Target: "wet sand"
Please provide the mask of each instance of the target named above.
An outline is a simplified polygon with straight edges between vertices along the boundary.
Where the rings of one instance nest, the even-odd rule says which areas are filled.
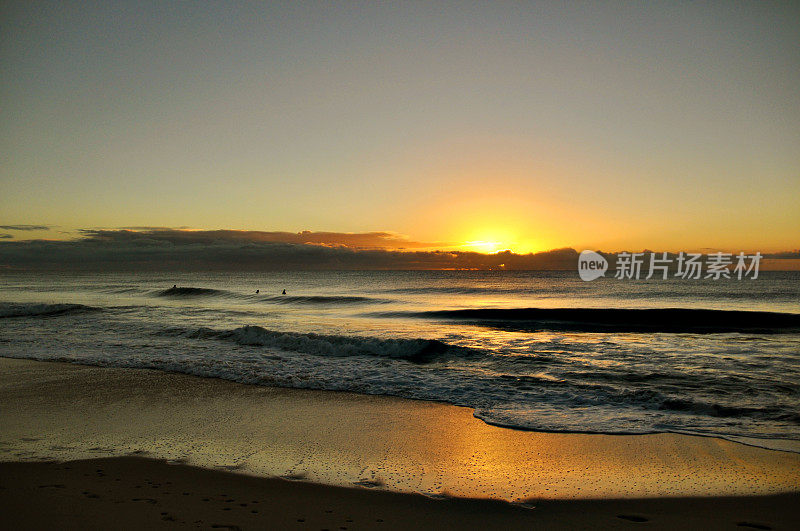
[[[61,463],[0,463],[0,527],[7,529],[164,529],[182,528],[205,529],[314,529],[347,530],[370,529],[393,530],[426,529],[628,529],[643,525],[650,529],[797,529],[800,521],[796,507],[800,499],[797,494],[742,498],[673,498],[606,500],[553,500],[522,506],[489,500],[463,499],[432,499],[419,495],[330,486],[272,478],[260,478],[133,457],[123,457]]]
[[[473,417],[470,409],[435,403],[343,393],[266,388],[139,369],[113,369],[0,358],[0,461],[0,507],[2,528],[80,527],[85,528],[174,526],[264,528],[485,528],[546,527],[579,528],[628,527],[646,522],[649,527],[764,528],[797,528],[800,523],[800,454],[766,450],[712,438],[671,435],[622,436],[523,432],[490,426]]]

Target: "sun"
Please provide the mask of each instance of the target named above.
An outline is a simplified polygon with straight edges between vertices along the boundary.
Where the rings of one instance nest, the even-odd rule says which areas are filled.
[[[494,254],[508,250],[514,253],[523,254],[542,251],[545,243],[539,234],[535,234],[533,229],[505,219],[498,215],[484,216],[488,219],[472,219],[467,227],[459,227],[460,230],[454,231],[451,241],[457,242],[454,247],[461,250],[487,254]]]
[[[517,239],[515,234],[509,229],[494,228],[488,229],[484,228],[483,230],[477,230],[472,232],[465,240],[461,247],[467,250],[481,253],[492,254],[506,250],[516,250],[517,244]]]
[[[501,241],[489,240],[475,240],[465,242],[462,246],[470,250],[487,254],[492,254],[510,248]]]
[[[542,242],[532,238],[522,238],[518,237],[518,233],[509,229],[504,230],[499,229],[493,230],[475,231],[457,247],[464,250],[487,254],[493,254],[504,251],[509,250],[515,253],[522,254],[533,252],[538,252],[544,249]]]

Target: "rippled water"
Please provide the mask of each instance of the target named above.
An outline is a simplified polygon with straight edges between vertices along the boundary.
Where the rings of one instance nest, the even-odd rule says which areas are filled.
[[[608,278],[585,284],[573,272],[448,272],[293,272],[289,273],[44,275],[2,274],[0,283],[0,355],[105,365],[155,368],[264,385],[341,390],[441,401],[472,407],[485,422],[523,429],[613,433],[683,432],[746,440],[766,446],[799,448],[800,429],[800,276],[796,273],[763,273],[756,281],[622,281]]]

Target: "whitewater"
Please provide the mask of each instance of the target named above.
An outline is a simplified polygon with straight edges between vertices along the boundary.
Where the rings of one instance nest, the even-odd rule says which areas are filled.
[[[800,275],[765,271],[756,281],[623,281],[609,278],[586,284],[572,272],[444,272],[349,272],[45,274],[3,273],[0,277],[0,356],[179,372],[257,385],[345,391],[441,401],[474,409],[474,415],[488,423],[519,429],[564,432],[632,434],[670,432],[720,437],[777,449],[800,450]]]

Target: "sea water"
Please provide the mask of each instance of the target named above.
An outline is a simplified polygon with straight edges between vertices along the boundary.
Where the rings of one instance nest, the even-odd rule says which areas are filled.
[[[575,272],[399,271],[319,272],[215,273],[1,273],[0,278],[0,356],[172,371],[265,386],[336,390],[442,401],[471,408],[486,423],[527,430],[626,434],[673,432],[721,437],[774,448],[800,449],[800,272],[762,272],[756,280],[621,280],[605,278],[583,283]]]

